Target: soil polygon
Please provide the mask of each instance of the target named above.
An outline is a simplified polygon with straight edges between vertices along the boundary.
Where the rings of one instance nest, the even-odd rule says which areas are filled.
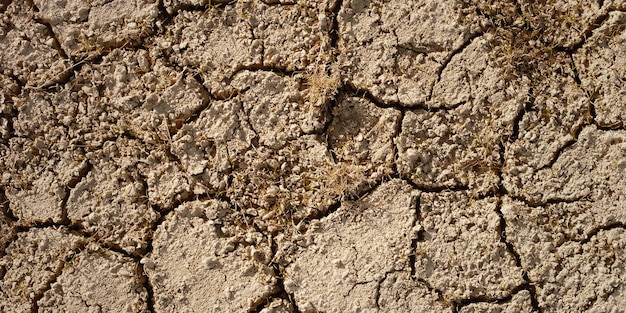
[[[512,290],[523,283],[522,270],[516,266],[515,258],[507,249],[506,244],[501,241],[501,231],[500,218],[497,212],[498,199],[488,198],[477,200],[470,199],[466,192],[443,192],[441,193],[426,193],[421,195],[419,210],[420,215],[418,239],[415,247],[416,277],[427,282],[432,286],[443,293],[443,297],[451,301],[457,301],[468,298],[502,298],[511,293]]]
[[[270,313],[337,312],[623,312],[626,280],[624,261],[626,221],[624,173],[626,169],[626,0],[525,0],[331,0],[317,1],[295,0],[0,0],[0,312],[253,312]]]
[[[40,20],[50,26],[58,37],[58,43],[68,56],[75,58],[83,58],[113,48],[136,45],[141,38],[151,34],[153,25],[158,15],[157,0],[141,0],[128,3],[122,0],[85,2],[80,0],[56,1],[34,0],[34,5],[36,5],[39,11],[37,15]]]
[[[410,267],[411,241],[409,236],[413,230],[418,193],[407,184],[397,180],[379,186],[374,192],[355,203],[347,203],[328,216],[311,225],[309,231],[295,238],[280,249],[295,249],[296,253],[286,256],[287,263],[284,276],[285,291],[292,294],[298,307],[305,311],[323,311],[327,312],[358,311],[376,312],[378,305],[381,285],[391,273],[398,272],[403,275],[410,275]],[[392,302],[384,305],[393,306]],[[405,299],[394,299],[401,301]]]
[[[477,15],[464,12],[461,2],[447,1],[430,1],[388,2],[372,0],[364,1],[344,1],[337,16],[339,37],[338,48],[341,52],[339,62],[343,74],[354,88],[366,90],[382,103],[401,103],[407,106],[415,106],[425,103],[430,97],[439,72],[455,50],[459,49],[473,36],[480,31]],[[373,59],[378,62],[367,62]]]
[[[0,64],[2,64],[2,74],[17,78],[21,84],[31,86],[43,86],[63,79],[69,73],[65,70],[72,64],[64,58],[63,53],[55,48],[55,38],[44,24],[37,22],[35,10],[23,1],[12,1],[0,15],[0,46]]]
[[[145,157],[141,143],[136,140],[121,138],[113,142],[106,142],[101,150],[88,156],[93,167],[89,172],[72,190],[67,202],[67,217],[71,224],[77,224],[103,242],[121,248],[130,253],[137,251],[144,251],[147,247],[147,239],[154,223],[159,218],[159,214],[152,209],[146,196],[146,190],[137,167],[137,160],[141,157]]]
[[[153,245],[153,252],[141,260],[153,287],[155,300],[154,305],[156,311],[164,312],[192,311],[199,307],[208,312],[244,312],[250,310],[276,291],[278,287],[273,268],[269,266],[271,250],[262,234],[251,230],[246,233],[239,233],[241,225],[232,224],[235,219],[233,209],[226,203],[214,200],[189,202],[176,208],[157,229]]]
[[[144,286],[140,267],[132,259],[102,248],[94,244],[88,244],[85,249],[76,255],[66,263],[61,273],[38,302],[39,312],[82,312],[97,311],[120,312],[147,312],[147,291]]]
[[[39,299],[47,287],[59,274],[66,265],[66,259],[72,257],[78,248],[84,245],[85,239],[70,233],[65,228],[57,229],[39,229],[35,228],[25,232],[19,233],[17,237],[6,249],[6,253],[2,258],[0,262],[5,271],[0,284],[0,309],[4,312],[27,312],[33,310],[33,302]]]
[[[592,95],[595,107],[596,120],[599,125],[612,128],[623,127],[626,116],[626,53],[623,53],[626,49],[626,12],[610,12],[606,22],[592,33],[578,53],[573,56],[581,76],[581,83],[586,92]]]

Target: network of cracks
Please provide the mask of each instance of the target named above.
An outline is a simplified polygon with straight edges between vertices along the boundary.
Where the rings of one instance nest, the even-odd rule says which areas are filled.
[[[47,1],[0,1],[2,16],[1,130],[0,307],[5,312],[108,311],[151,312],[209,311],[222,312],[288,312],[399,311],[474,312],[494,310],[517,312],[608,311],[625,305],[626,213],[623,209],[626,161],[626,87],[626,3],[618,1],[583,2],[549,1],[543,6],[531,2],[431,1],[394,2],[345,0],[320,2],[164,0],[48,3]]]

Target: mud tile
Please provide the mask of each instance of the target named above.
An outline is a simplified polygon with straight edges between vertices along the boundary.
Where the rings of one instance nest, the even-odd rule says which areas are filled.
[[[476,312],[487,313],[527,313],[534,312],[531,301],[531,296],[529,292],[525,290],[523,290],[518,293],[513,295],[511,299],[504,303],[483,302],[470,304],[462,308],[459,312],[462,313],[472,313]]]
[[[448,188],[456,188],[469,186],[476,187],[475,192],[484,193],[494,190],[498,183],[497,167],[501,162],[499,154],[500,150],[498,144],[503,135],[500,128],[496,125],[489,125],[483,121],[492,119],[489,112],[468,104],[449,112],[444,111],[433,113],[424,110],[410,111],[406,113],[402,123],[402,131],[396,141],[398,149],[398,169],[400,174],[410,179],[417,184],[427,189]]]
[[[518,112],[527,100],[527,95],[531,86],[530,78],[525,75],[520,75],[516,77],[509,76],[503,69],[498,58],[503,56],[494,55],[494,46],[504,44],[495,38],[491,32],[475,38],[461,51],[454,55],[441,73],[440,78],[434,86],[431,100],[426,104],[430,108],[454,108],[465,103],[471,103],[475,106],[484,107],[485,111],[489,111],[494,116],[493,120],[507,126],[506,133],[512,132],[510,127]]]
[[[343,195],[354,181],[350,179],[358,177],[359,173],[348,168],[337,165],[333,166],[331,156],[323,139],[316,135],[307,135],[293,141],[280,150],[273,150],[262,147],[250,150],[244,154],[232,173],[232,184],[226,193],[237,205],[258,217],[257,222],[260,226],[273,232],[278,230],[285,226],[294,224],[305,218],[323,213]]]
[[[591,35],[574,55],[576,67],[579,71],[582,86],[588,94],[592,97],[595,110],[595,121],[600,125],[606,127],[624,127],[624,120],[626,120],[626,52],[626,26],[626,12],[610,12],[607,20],[597,29]]]
[[[278,5],[268,6],[259,1],[244,12],[250,15],[250,22],[255,37],[263,41],[263,65],[291,71],[307,69],[309,65],[319,62],[326,63],[333,61],[331,49],[332,16],[326,11],[330,1],[313,1],[299,0],[290,5]]]
[[[503,169],[503,184],[508,191],[515,195],[520,195],[524,193],[523,186],[533,179],[536,171],[550,166],[554,159],[563,148],[575,141],[579,131],[587,124],[591,122],[590,100],[585,93],[575,82],[568,56],[562,54],[556,56],[560,61],[554,64],[554,68],[536,81],[533,93],[534,100],[529,110],[525,110],[519,124],[519,136],[515,141],[505,143],[505,161]]]
[[[153,225],[160,216],[149,206],[144,183],[138,172],[137,165],[140,158],[146,157],[144,151],[145,147],[136,140],[121,138],[116,141],[105,143],[102,150],[89,155],[93,168],[76,186],[71,192],[67,204],[67,213],[70,223],[79,225],[103,242],[121,248],[130,253],[138,252],[147,248],[147,240]]]
[[[148,294],[144,286],[144,279],[141,275],[139,266],[133,260],[118,253],[106,250],[94,244],[89,244],[86,249],[73,257],[64,267],[56,281],[51,284],[50,288],[37,303],[40,312],[88,312],[95,311],[118,312],[148,312],[147,303]]]
[[[204,12],[190,11],[182,11],[173,18],[173,23],[166,28],[165,35],[154,37],[155,46],[153,49],[157,55],[161,53],[171,62],[180,66],[188,68],[202,77],[204,86],[213,94],[222,97],[226,97],[234,91],[228,86],[229,80],[236,71],[242,67],[261,66],[263,46],[262,41],[254,37],[248,19],[255,19],[254,15],[248,15],[247,19],[242,16],[245,9],[252,4],[248,2],[238,3],[234,5],[228,5],[222,8],[213,8]]]
[[[415,215],[415,207],[418,194],[407,184],[396,179],[380,186],[371,194],[355,203],[347,202],[331,215],[311,224],[311,229],[306,233],[280,243],[279,250],[294,248],[296,252],[287,256],[289,264],[284,270],[284,280],[285,290],[293,296],[299,309],[306,311],[358,311],[369,312],[376,311],[376,292],[378,284],[384,279],[387,273],[398,271],[410,276],[409,261],[412,231]],[[388,301],[386,305],[393,306]]]
[[[148,199],[151,204],[155,204],[160,208],[164,210],[171,209],[175,204],[188,198],[193,192],[195,184],[195,180],[190,177],[182,170],[180,164],[171,160],[166,151],[156,149],[150,151],[144,162],[141,162],[138,166],[140,174],[144,177],[147,188]]]
[[[93,54],[99,55],[105,50],[119,47],[136,45],[141,42],[141,38],[151,34],[153,25],[158,17],[158,8],[156,0],[142,0],[130,2],[119,0],[108,1],[100,0],[86,2],[80,0],[56,1],[35,0],[34,3],[39,10],[38,17],[50,25],[57,36],[60,45],[70,57],[80,58]]]
[[[450,109],[433,111],[421,109],[406,112],[400,133],[396,140],[398,151],[398,172],[424,188],[447,188],[467,186],[472,188],[475,193],[484,194],[495,191],[499,182],[498,169],[503,161],[500,156],[500,144],[505,141],[513,134],[514,126],[517,116],[524,106],[531,83],[527,77],[508,79],[490,56],[490,44],[488,38],[478,37],[460,53],[454,57],[443,71],[440,80],[435,86],[431,103],[436,107],[449,107]]]
[[[232,87],[242,90],[229,99],[212,101],[209,107],[200,113],[198,119],[187,125],[183,126],[173,139],[172,153],[179,158],[183,166],[189,174],[199,177],[210,190],[219,191],[228,189],[228,175],[232,172],[253,170],[249,166],[263,161],[267,154],[285,154],[301,145],[300,143],[309,141],[318,150],[324,149],[321,142],[314,143],[310,140],[302,140],[306,133],[323,129],[326,111],[325,106],[316,106],[306,100],[308,89],[301,91],[302,85],[298,78],[287,77],[268,71],[242,71],[233,78]],[[325,156],[316,163],[323,164],[328,160]]]
[[[103,142],[120,134],[121,129],[117,126],[117,122],[120,117],[119,111],[112,110],[99,96],[98,88],[89,80],[89,84],[79,81],[71,81],[60,87],[54,92],[47,92],[39,90],[28,90],[18,97],[15,104],[18,114],[13,120],[14,132],[16,136],[42,140],[49,146],[53,145],[60,150],[80,149],[84,152],[100,148]]]
[[[201,112],[198,118],[192,122],[183,126],[172,139],[171,150],[172,154],[178,157],[184,170],[190,175],[198,178],[207,187],[195,193],[216,192],[225,190],[228,185],[228,175],[232,169],[232,165],[239,161],[243,155],[252,145],[253,140],[256,136],[249,125],[243,111],[243,105],[238,98],[222,101],[213,101],[209,107]]]
[[[370,189],[391,172],[391,159],[393,155],[391,141],[400,113],[392,109],[380,109],[369,103],[370,113],[335,116],[329,128],[329,140],[332,149],[336,149],[334,159],[328,149],[328,144],[325,139],[317,135],[305,135],[289,141],[285,146],[277,150],[261,147],[251,149],[241,156],[233,169],[231,187],[226,190],[226,194],[239,206],[251,211],[257,217],[256,222],[260,226],[273,232],[286,225],[296,224],[303,219],[323,214],[338,200],[356,197]],[[340,107],[352,105],[368,105],[355,99],[342,101]]]
[[[307,133],[318,132],[322,131],[325,123],[324,116],[326,108],[318,104],[308,101],[309,92],[311,88],[306,88],[300,80],[301,75],[296,77],[284,76],[273,72],[265,71],[256,72],[244,71],[233,77],[232,86],[238,90],[245,90],[236,97],[242,104],[245,115],[252,128],[258,136],[259,144],[272,149],[279,149],[285,146],[287,142]]]
[[[228,204],[214,200],[188,202],[180,206],[160,225],[155,234],[153,244],[153,251],[142,261],[154,290],[154,307],[157,312],[177,312],[201,308],[208,312],[243,312],[255,307],[277,290],[277,281],[272,268],[268,265],[271,258],[271,249],[261,234],[251,231],[247,233],[239,230],[236,234],[229,230],[233,226],[233,210]]]
[[[72,149],[60,152],[57,145],[40,139],[12,138],[9,142],[9,147],[5,149],[0,149],[0,154],[6,167],[1,180],[4,186],[6,196],[9,203],[9,209],[18,220],[19,225],[30,225],[43,222],[63,222],[63,202],[67,195],[67,188],[76,181],[87,168],[87,163],[80,151]],[[58,129],[49,129],[52,136]]]
[[[515,182],[517,188],[512,189],[532,204],[563,201],[570,202],[577,200],[596,201],[604,201],[624,197],[623,181],[621,173],[626,166],[626,162],[624,158],[626,145],[626,133],[622,131],[602,131],[592,125],[584,128],[581,132],[577,141],[563,150],[552,166],[541,170],[535,173],[521,173],[516,176],[510,176],[510,180],[505,182]]]
[[[276,227],[323,212],[339,197],[356,195],[363,191],[390,172],[393,152],[391,141],[399,115],[399,111],[378,109],[372,104],[368,104],[372,113],[364,114],[360,119],[354,119],[355,114],[335,116],[329,128],[329,140],[345,146],[337,147],[337,160],[332,159],[321,136],[313,135],[304,135],[310,127],[318,128],[324,125],[316,118],[324,113],[322,108],[308,105],[303,96],[309,89],[299,92],[297,81],[269,72],[243,72],[232,81],[234,86],[253,86],[225,103],[213,106],[203,113],[197,123],[183,130],[177,137],[177,142],[191,142],[193,138],[203,138],[197,133],[188,138],[194,129],[202,129],[203,134],[218,133],[228,129],[234,130],[235,137],[225,133],[227,140],[217,138],[214,155],[218,155],[221,149],[228,148],[220,159],[228,159],[230,164],[224,163],[222,173],[227,174],[232,169],[232,185],[225,191],[240,207],[256,211],[255,215],[274,221],[269,215],[277,215]],[[255,131],[245,136],[256,135],[260,146],[255,148],[248,148],[242,139],[249,141],[248,145],[257,143],[236,134],[243,134],[240,124],[245,126],[246,119],[250,121],[250,128]],[[239,113],[222,114],[220,110],[223,106],[231,110],[236,110],[232,103],[239,102],[242,109],[247,112],[245,118]],[[364,138],[356,145],[345,145],[353,134]],[[183,165],[194,164],[188,161],[192,154],[180,152]],[[206,153],[198,154],[197,159],[209,165]],[[264,227],[274,227],[267,222],[258,221]],[[349,103],[340,102],[342,108]],[[357,121],[354,126],[350,120]],[[208,122],[212,119],[218,122]]]
[[[514,257],[509,252],[505,244],[500,239],[500,219],[496,211],[497,198],[488,198],[477,200],[469,198],[466,192],[423,193],[420,202],[421,229],[415,251],[416,261],[415,265],[416,277],[427,282],[434,288],[441,291],[446,299],[453,301],[478,297],[499,298],[507,296],[513,289],[524,282],[521,269],[517,267]]]
[[[339,25],[339,62],[345,78],[358,89],[368,90],[375,97],[385,103],[399,103],[405,106],[413,106],[427,102],[442,65],[455,49],[460,48],[472,35],[480,30],[477,16],[464,11],[460,3],[451,1],[407,1],[400,3],[371,0],[366,1],[345,1],[337,18]]]
[[[4,74],[10,74],[15,76],[24,84],[28,86],[40,86],[48,83],[52,83],[70,66],[69,61],[64,59],[62,54],[54,48],[54,38],[48,31],[46,26],[34,20],[35,12],[31,6],[22,1],[12,1],[4,12],[0,13],[0,61]]]
[[[592,197],[588,199],[570,203],[564,202],[546,205],[542,207],[530,207],[520,201],[505,198],[502,207],[502,212],[507,222],[507,237],[521,256],[522,265],[528,273],[531,281],[540,281],[552,276],[559,271],[561,259],[553,255],[557,248],[571,241],[583,242],[602,228],[626,222],[626,217],[620,205],[624,200],[624,196],[620,188],[619,192],[604,191],[601,198]]]
[[[73,255],[75,249],[79,248],[84,241],[84,238],[69,233],[66,228],[55,229],[51,228],[38,229],[34,228],[18,234],[17,238],[6,248],[6,254],[2,258],[0,263],[7,271],[0,282],[0,309],[4,312],[26,312],[31,311],[34,300],[45,291],[50,281],[56,277],[64,266],[65,260]]]
[[[86,125],[84,112],[80,108],[80,101],[89,98],[85,93],[73,94],[67,89],[63,88],[57,93],[53,94],[41,91],[30,90],[16,97],[13,105],[17,111],[17,116],[12,118],[13,133],[14,137],[8,140],[7,149],[1,151],[6,168],[1,179],[10,203],[10,209],[24,226],[47,221],[62,222],[62,204],[67,195],[66,188],[71,187],[87,168],[85,153],[88,147],[83,145],[85,137],[93,138],[90,127],[86,127],[81,131],[76,128]]]
[[[625,275],[624,271],[626,258],[626,244],[624,240],[626,233],[622,228],[598,232],[588,243],[581,244],[577,243],[565,244],[557,249],[556,254],[559,265],[554,272],[554,276],[550,275],[540,280],[542,284],[538,297],[540,307],[544,307],[546,312],[578,311],[599,312],[609,312],[626,305],[624,298],[626,292]]]
[[[453,312],[453,305],[440,297],[435,291],[430,291],[427,287],[410,277],[410,273],[404,272],[395,272],[389,274],[379,286],[380,293],[378,301],[379,312]]]
[[[72,84],[73,89],[82,90],[96,89],[98,93],[95,99],[96,103],[89,107],[92,116],[98,113],[111,116],[110,125],[105,126],[119,132],[127,131],[148,143],[166,143],[171,141],[171,133],[176,131],[180,126],[198,110],[207,106],[209,102],[209,96],[198,82],[189,75],[182,73],[167,65],[161,60],[157,59],[146,50],[128,51],[120,49],[115,49],[98,64],[90,64],[83,67]]]
[[[530,280],[538,289],[538,302],[544,312],[581,311],[595,312],[610,311],[624,305],[623,296],[626,289],[624,282],[625,247],[624,242],[624,229],[620,228],[601,230],[593,234],[581,232],[579,236],[576,229],[584,229],[588,226],[579,224],[589,222],[584,220],[604,215],[594,211],[588,205],[586,211],[584,203],[579,209],[568,204],[566,208],[556,205],[550,206],[546,212],[539,208],[532,209],[517,201],[505,200],[502,211],[507,221],[507,237],[518,252],[523,266]],[[571,236],[573,230],[578,236]],[[604,216],[610,218],[610,213]]]
[[[365,187],[357,185],[372,185],[384,176],[391,174],[394,154],[392,138],[395,134],[401,115],[400,111],[393,109],[385,109],[377,107],[372,103],[362,98],[354,97],[341,97],[332,111],[332,120],[327,131],[329,146],[334,155],[335,162],[344,167],[353,168],[355,172],[362,173],[363,177],[356,182],[351,182],[357,187],[347,193],[354,195],[359,194]]]

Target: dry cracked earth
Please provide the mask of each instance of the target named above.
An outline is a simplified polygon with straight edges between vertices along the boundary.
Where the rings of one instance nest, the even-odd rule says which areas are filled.
[[[423,0],[401,1],[363,0],[133,0],[0,0],[0,312],[626,312],[626,63],[626,1],[531,0]]]

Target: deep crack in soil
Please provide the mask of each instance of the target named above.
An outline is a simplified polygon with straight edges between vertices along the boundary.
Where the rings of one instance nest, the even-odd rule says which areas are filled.
[[[626,170],[626,3],[622,1],[430,1],[327,0],[322,2],[270,0],[159,0],[86,2],[0,1],[0,312],[79,312],[91,310],[141,312],[402,312],[598,312],[625,308],[626,219],[622,173]]]

